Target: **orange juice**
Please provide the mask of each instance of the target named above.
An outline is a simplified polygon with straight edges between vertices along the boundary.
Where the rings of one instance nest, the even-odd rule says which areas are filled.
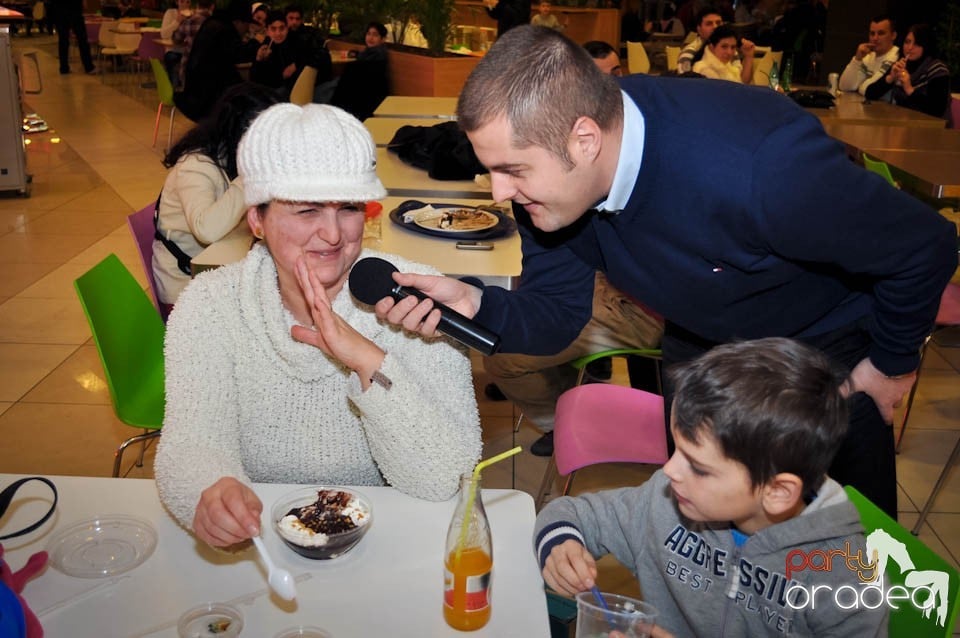
[[[489,621],[491,611],[490,602],[490,595],[492,560],[489,554],[479,547],[471,547],[462,549],[459,561],[455,558],[456,551],[451,551],[446,559],[444,589],[444,618],[451,627],[464,631],[479,629]]]

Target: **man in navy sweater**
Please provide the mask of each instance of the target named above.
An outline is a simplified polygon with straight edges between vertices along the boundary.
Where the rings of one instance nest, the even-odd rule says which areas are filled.
[[[614,286],[665,316],[664,363],[685,361],[719,343],[772,336],[794,337],[816,347],[850,371],[845,386],[852,400],[850,430],[829,472],[838,482],[851,484],[896,517],[896,489],[891,415],[914,380],[921,344],[931,328],[943,289],[957,265],[956,230],[932,209],[851,163],[815,119],[783,96],[762,88],[689,79],[634,76],[619,82],[600,73],[582,48],[553,31],[519,26],[501,38],[474,70],[459,98],[458,115],[480,161],[490,169],[494,200],[513,200],[522,235],[524,262],[521,284],[516,292],[443,278],[397,275],[399,284],[416,287],[501,335],[503,352],[554,353],[570,343],[590,317],[594,270],[602,270]],[[434,335],[440,313],[411,296],[397,303],[385,298],[376,307],[381,318],[427,335]]]

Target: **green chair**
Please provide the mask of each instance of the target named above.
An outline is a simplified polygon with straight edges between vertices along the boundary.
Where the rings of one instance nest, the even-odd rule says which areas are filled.
[[[898,609],[891,609],[889,628],[889,638],[906,638],[942,636],[948,638],[953,635],[953,630],[960,604],[960,573],[947,562],[876,506],[853,487],[848,486],[844,489],[858,511],[867,536],[877,530],[881,530],[891,537],[897,546],[905,550],[899,557],[891,553],[885,571],[887,580],[886,591],[897,585],[905,587],[909,593],[922,585],[934,588],[929,600],[933,607],[925,614],[908,600],[897,600]],[[929,599],[922,593],[915,598],[922,607]]]
[[[176,107],[174,101],[174,91],[172,83],[168,74],[162,63],[157,58],[150,58],[150,63],[154,76],[159,99],[155,123],[155,128],[153,138],[152,147],[155,147],[158,135],[159,124],[162,111],[165,106],[170,109],[170,116],[168,128],[168,135],[167,144],[164,150],[168,152],[171,146],[173,124],[176,111]]]
[[[878,160],[872,158],[863,152],[862,157],[866,169],[879,175],[885,179],[894,187],[899,189],[900,186],[893,177],[888,165],[885,162]]]
[[[115,452],[113,476],[119,477],[123,453],[133,443],[143,443],[137,465],[142,467],[143,455],[147,440],[159,436],[164,414],[164,368],[163,347],[165,327],[151,300],[115,254],[111,254],[75,281],[75,288],[89,323],[102,364],[116,415],[124,424],[143,429],[144,433],[125,440]]]

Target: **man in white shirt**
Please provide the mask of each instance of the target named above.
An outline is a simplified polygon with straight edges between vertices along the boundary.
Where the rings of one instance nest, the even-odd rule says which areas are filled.
[[[890,68],[900,57],[899,48],[893,44],[897,36],[894,21],[885,15],[874,18],[869,24],[869,41],[859,45],[854,56],[845,68],[839,80],[839,89],[846,91],[855,91],[865,95],[866,88],[886,75]]]

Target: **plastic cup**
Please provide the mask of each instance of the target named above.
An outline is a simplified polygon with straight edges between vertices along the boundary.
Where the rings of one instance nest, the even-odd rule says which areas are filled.
[[[638,600],[614,594],[602,593],[603,598],[607,604],[608,609],[604,609],[597,601],[591,591],[578,593],[576,597],[578,610],[576,629],[576,638],[611,638],[611,634],[617,638],[647,638],[655,625],[657,611],[653,606]]]
[[[838,89],[839,73],[830,73],[828,76],[829,89],[832,94],[837,95]]]

